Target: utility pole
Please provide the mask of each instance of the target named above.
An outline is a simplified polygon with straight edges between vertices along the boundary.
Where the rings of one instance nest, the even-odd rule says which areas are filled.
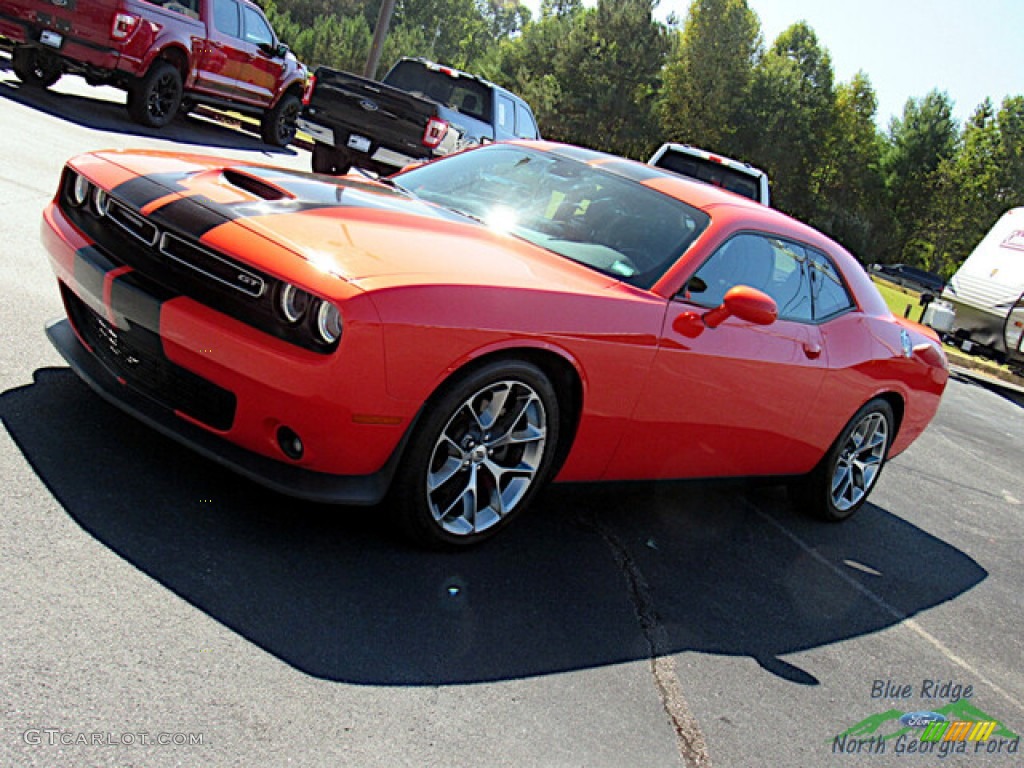
[[[380,9],[377,22],[375,27],[373,39],[363,75],[368,78],[373,79],[381,56],[384,41],[387,35],[396,0],[383,0]]]

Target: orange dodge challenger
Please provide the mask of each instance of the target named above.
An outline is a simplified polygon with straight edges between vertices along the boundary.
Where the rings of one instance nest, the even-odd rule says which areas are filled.
[[[823,235],[773,210],[717,188],[644,165],[584,149],[539,141],[478,147],[379,181],[357,175],[331,178],[218,158],[150,152],[95,152],[69,160],[41,228],[69,317],[48,325],[48,336],[76,372],[101,395],[160,431],[258,482],[296,498],[373,505],[389,494],[406,530],[425,543],[454,547],[476,543],[502,529],[548,481],[779,476],[802,507],[830,521],[848,518],[864,503],[887,459],[908,447],[934,416],[948,376],[945,357],[932,331],[893,316],[854,257]]]

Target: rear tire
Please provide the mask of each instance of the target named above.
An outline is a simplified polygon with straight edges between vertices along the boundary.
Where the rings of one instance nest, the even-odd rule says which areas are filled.
[[[830,522],[839,522],[847,519],[860,509],[877,483],[894,437],[895,420],[891,406],[884,399],[878,398],[868,402],[851,419],[820,463],[808,476],[790,486],[790,491],[794,501],[800,510]]]
[[[550,475],[558,444],[559,406],[555,391],[546,375],[534,365],[522,360],[495,360],[455,381],[426,406],[405,455],[392,495],[405,533],[417,543],[437,548],[464,548],[478,544],[504,528],[526,508]]]
[[[286,93],[280,98],[275,106],[263,113],[261,124],[261,136],[264,142],[273,146],[283,147],[288,145],[295,137],[297,126],[296,122],[301,108],[301,102],[298,96],[292,93]]]
[[[141,79],[132,85],[127,102],[129,113],[133,120],[143,125],[154,128],[162,128],[172,121],[177,114],[183,95],[183,89],[181,75],[177,68],[168,61],[157,60]]]
[[[312,169],[314,173],[333,175],[344,175],[351,167],[351,160],[347,153],[320,142],[315,142],[312,154]]]
[[[12,67],[17,77],[28,87],[45,89],[55,84],[62,74],[62,65],[60,59],[54,55],[32,47],[19,46],[14,49],[12,57]]]

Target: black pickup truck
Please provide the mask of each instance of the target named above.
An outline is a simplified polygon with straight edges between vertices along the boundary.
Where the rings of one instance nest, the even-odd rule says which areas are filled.
[[[386,175],[413,163],[445,155],[471,145],[504,139],[539,139],[536,121],[528,105],[520,97],[479,77],[420,58],[402,58],[380,82],[325,67],[317,68],[307,87],[298,126],[315,139],[311,165],[316,173],[343,174],[353,165]]]

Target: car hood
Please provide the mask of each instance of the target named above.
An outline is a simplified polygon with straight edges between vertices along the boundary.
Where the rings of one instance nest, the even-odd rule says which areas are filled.
[[[590,292],[617,285],[618,281],[516,237],[493,230],[473,220],[418,199],[386,184],[357,176],[336,178],[204,157],[145,153],[103,153],[104,158],[121,166],[132,174],[111,192],[162,224],[196,237],[207,244],[283,278],[298,278],[312,267],[326,279],[317,281],[322,288],[333,277],[365,290],[399,284],[473,284],[536,288],[558,286],[563,290]]]

